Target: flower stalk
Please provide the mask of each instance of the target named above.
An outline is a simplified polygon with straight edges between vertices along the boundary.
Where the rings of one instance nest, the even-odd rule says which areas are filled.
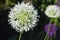
[[[44,39],[45,40],[46,40],[48,36],[48,32],[50,31],[50,27],[52,20],[50,20],[50,24],[49,25],[48,30]]]
[[[55,18],[54,23],[57,27],[57,22],[58,22],[57,18]]]
[[[21,39],[23,33],[20,33],[19,38],[18,40],[22,40]]]
[[[52,40],[52,36],[51,35],[50,40]]]

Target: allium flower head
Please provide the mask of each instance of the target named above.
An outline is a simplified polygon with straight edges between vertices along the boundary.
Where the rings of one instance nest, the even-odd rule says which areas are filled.
[[[47,31],[49,36],[55,35],[53,34],[56,33],[57,29],[57,28],[55,24],[51,24],[50,23],[46,25],[45,26],[45,31],[46,33]],[[49,29],[49,33],[48,31],[48,27]],[[50,28],[49,28],[49,24],[50,26]]]
[[[46,9],[45,13],[48,17],[55,18],[59,17],[60,12],[59,14],[58,11],[58,6],[54,5],[49,5]]]
[[[20,3],[16,4],[12,9],[11,7],[11,10],[8,16],[9,17],[8,21],[10,25],[11,23],[11,27],[12,25],[15,30],[16,28],[16,31],[21,32],[26,31],[26,32],[33,28],[34,27],[35,27],[38,20],[38,14],[37,9],[36,11],[32,4],[29,4],[29,2],[27,3],[22,2],[20,5]]]

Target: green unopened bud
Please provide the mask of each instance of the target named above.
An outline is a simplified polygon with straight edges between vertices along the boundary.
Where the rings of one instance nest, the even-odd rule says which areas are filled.
[[[41,7],[42,11],[46,8],[46,4],[42,4]]]

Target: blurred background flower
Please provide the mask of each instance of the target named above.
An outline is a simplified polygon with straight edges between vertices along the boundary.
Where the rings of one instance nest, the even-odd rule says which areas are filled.
[[[45,14],[49,17],[54,18],[58,18],[60,15],[59,16],[60,12],[59,14],[57,5],[49,5],[46,9]]]
[[[52,36],[56,33],[57,29],[56,25],[55,24],[51,24],[50,23],[46,25],[45,26],[45,32],[48,32],[48,36]],[[48,31],[49,28],[49,33]],[[50,24],[50,28],[49,27]]]

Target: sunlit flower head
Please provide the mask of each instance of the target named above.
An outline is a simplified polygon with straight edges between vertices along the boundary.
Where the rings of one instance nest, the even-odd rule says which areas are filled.
[[[55,35],[53,34],[56,33],[57,29],[57,28],[55,24],[51,24],[50,23],[46,25],[45,26],[45,31],[46,33],[47,31],[49,36]],[[49,33],[48,31],[48,27],[49,29]],[[49,28],[49,24],[50,26],[50,28]]]
[[[45,13],[48,17],[55,18],[59,17],[60,12],[59,14],[58,11],[58,6],[54,5],[50,5],[46,8]]]
[[[29,2],[27,3],[22,2],[20,5],[20,3],[16,4],[15,5],[12,9],[11,7],[11,12],[10,10],[8,17],[9,17],[8,21],[10,25],[11,23],[11,26],[15,29],[17,30],[15,31],[21,32],[26,31],[26,32],[30,30],[31,29],[36,26],[38,19],[39,16],[37,10],[36,11],[32,4],[29,4]]]

